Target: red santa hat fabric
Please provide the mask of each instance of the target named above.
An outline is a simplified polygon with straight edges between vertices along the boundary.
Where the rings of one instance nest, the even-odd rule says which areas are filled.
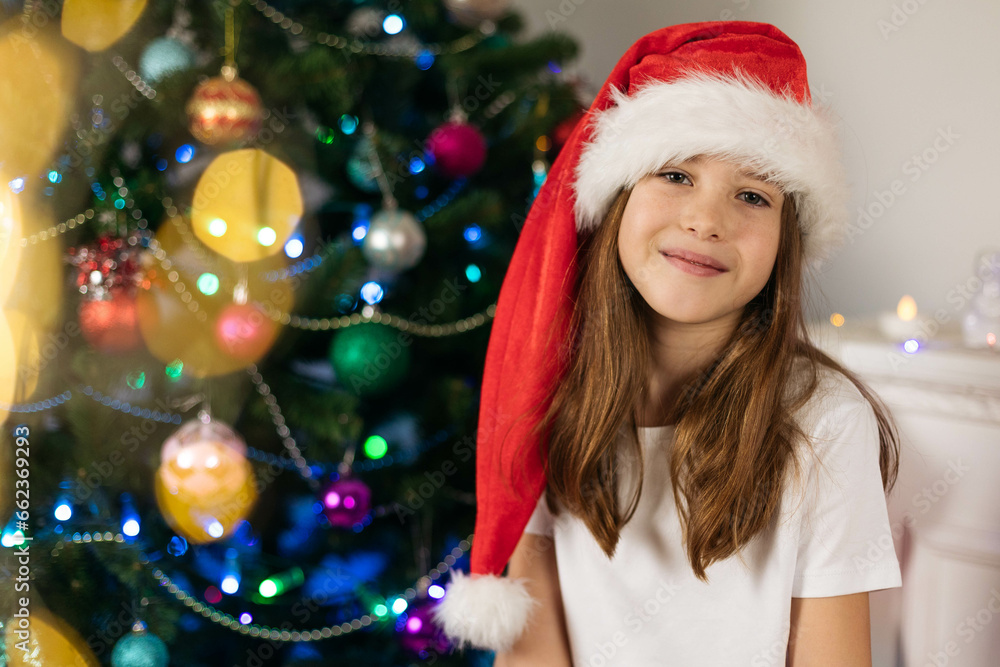
[[[796,204],[807,266],[817,268],[842,240],[846,230],[848,189],[841,164],[836,125],[828,111],[812,104],[803,54],[794,42],[774,26],[758,22],[726,21],[672,25],[642,37],[625,52],[557,157],[528,214],[501,288],[485,362],[477,443],[477,511],[469,574],[454,570],[446,594],[433,613],[445,632],[457,645],[505,651],[517,640],[535,604],[521,582],[501,576],[545,487],[546,450],[544,436],[532,434],[550,387],[565,372],[563,347],[573,304],[578,233],[598,227],[620,188],[631,187],[664,164],[701,154],[734,160],[772,179]]]

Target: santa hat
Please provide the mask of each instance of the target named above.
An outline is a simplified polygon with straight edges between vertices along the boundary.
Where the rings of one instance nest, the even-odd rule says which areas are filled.
[[[454,570],[445,595],[433,614],[454,644],[505,652],[518,640],[535,604],[522,581],[501,576],[546,486],[544,436],[532,434],[554,378],[561,377],[566,367],[557,351],[565,338],[573,303],[578,233],[598,227],[619,190],[630,187],[665,164],[703,154],[734,160],[767,176],[795,201],[807,267],[819,267],[846,232],[848,190],[840,160],[836,124],[824,110],[812,104],[803,55],[795,43],[771,24],[727,20],[664,27],[641,38],[624,54],[558,155],[525,221],[502,286],[485,361],[477,444],[477,513],[471,555],[471,573]]]

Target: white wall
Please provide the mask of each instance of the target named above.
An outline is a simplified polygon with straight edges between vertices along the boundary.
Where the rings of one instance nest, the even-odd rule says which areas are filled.
[[[993,0],[715,0],[688,2],[675,0],[514,0],[514,8],[526,18],[531,35],[551,28],[567,32],[579,41],[582,55],[570,70],[589,80],[589,103],[623,52],[639,37],[660,27],[680,23],[723,19],[771,22],[798,43],[806,58],[812,90],[829,93],[828,102],[842,118],[845,160],[853,185],[852,218],[859,221],[859,207],[878,209],[893,184],[901,192],[852,244],[846,245],[823,271],[811,316],[824,317],[838,311],[850,320],[893,309],[903,293],[915,297],[921,317],[933,318],[939,308],[955,324],[965,302],[956,290],[973,278],[976,253],[988,247],[1000,248],[1000,89],[1000,2]],[[910,160],[926,151],[933,162],[923,171]],[[950,129],[955,138],[950,142],[937,138]]]

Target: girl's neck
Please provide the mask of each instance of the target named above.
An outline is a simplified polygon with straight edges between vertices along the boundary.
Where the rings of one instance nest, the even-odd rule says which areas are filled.
[[[686,323],[667,320],[654,314],[650,324],[651,361],[652,367],[649,377],[647,391],[640,409],[637,424],[642,427],[652,427],[666,425],[672,407],[679,397],[681,386],[685,379],[707,368],[719,355],[739,320],[738,312],[729,317],[705,323]]]

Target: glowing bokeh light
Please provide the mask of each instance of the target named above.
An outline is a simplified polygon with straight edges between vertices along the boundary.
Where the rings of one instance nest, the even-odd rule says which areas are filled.
[[[54,517],[59,521],[68,521],[72,516],[72,509],[70,505],[65,503],[61,503],[54,509]]]
[[[195,148],[189,144],[182,144],[175,152],[175,157],[178,162],[183,163],[189,163],[195,154]]]
[[[286,243],[284,247],[285,254],[290,258],[295,259],[301,256],[304,250],[304,246],[302,238],[298,235],[293,235]]]
[[[208,224],[208,230],[211,235],[217,237],[221,237],[227,232],[227,223],[222,218],[215,218]]]
[[[131,518],[123,522],[122,530],[123,534],[129,537],[135,537],[140,532],[140,525],[137,519]]]
[[[382,287],[378,282],[370,281],[361,286],[360,292],[362,299],[368,304],[373,305],[380,302],[384,296],[384,291]]]
[[[384,437],[377,435],[373,435],[366,439],[364,446],[364,450],[367,456],[371,459],[379,459],[385,456],[389,447]]]
[[[405,26],[405,22],[402,17],[396,14],[389,14],[383,21],[383,30],[390,35],[395,35],[402,31]]]
[[[265,247],[269,247],[274,244],[278,236],[273,228],[264,226],[258,232],[257,239],[260,244]]]
[[[219,279],[215,274],[206,272],[206,273],[201,274],[197,280],[197,286],[200,292],[207,296],[211,296],[217,293],[219,288]]]

